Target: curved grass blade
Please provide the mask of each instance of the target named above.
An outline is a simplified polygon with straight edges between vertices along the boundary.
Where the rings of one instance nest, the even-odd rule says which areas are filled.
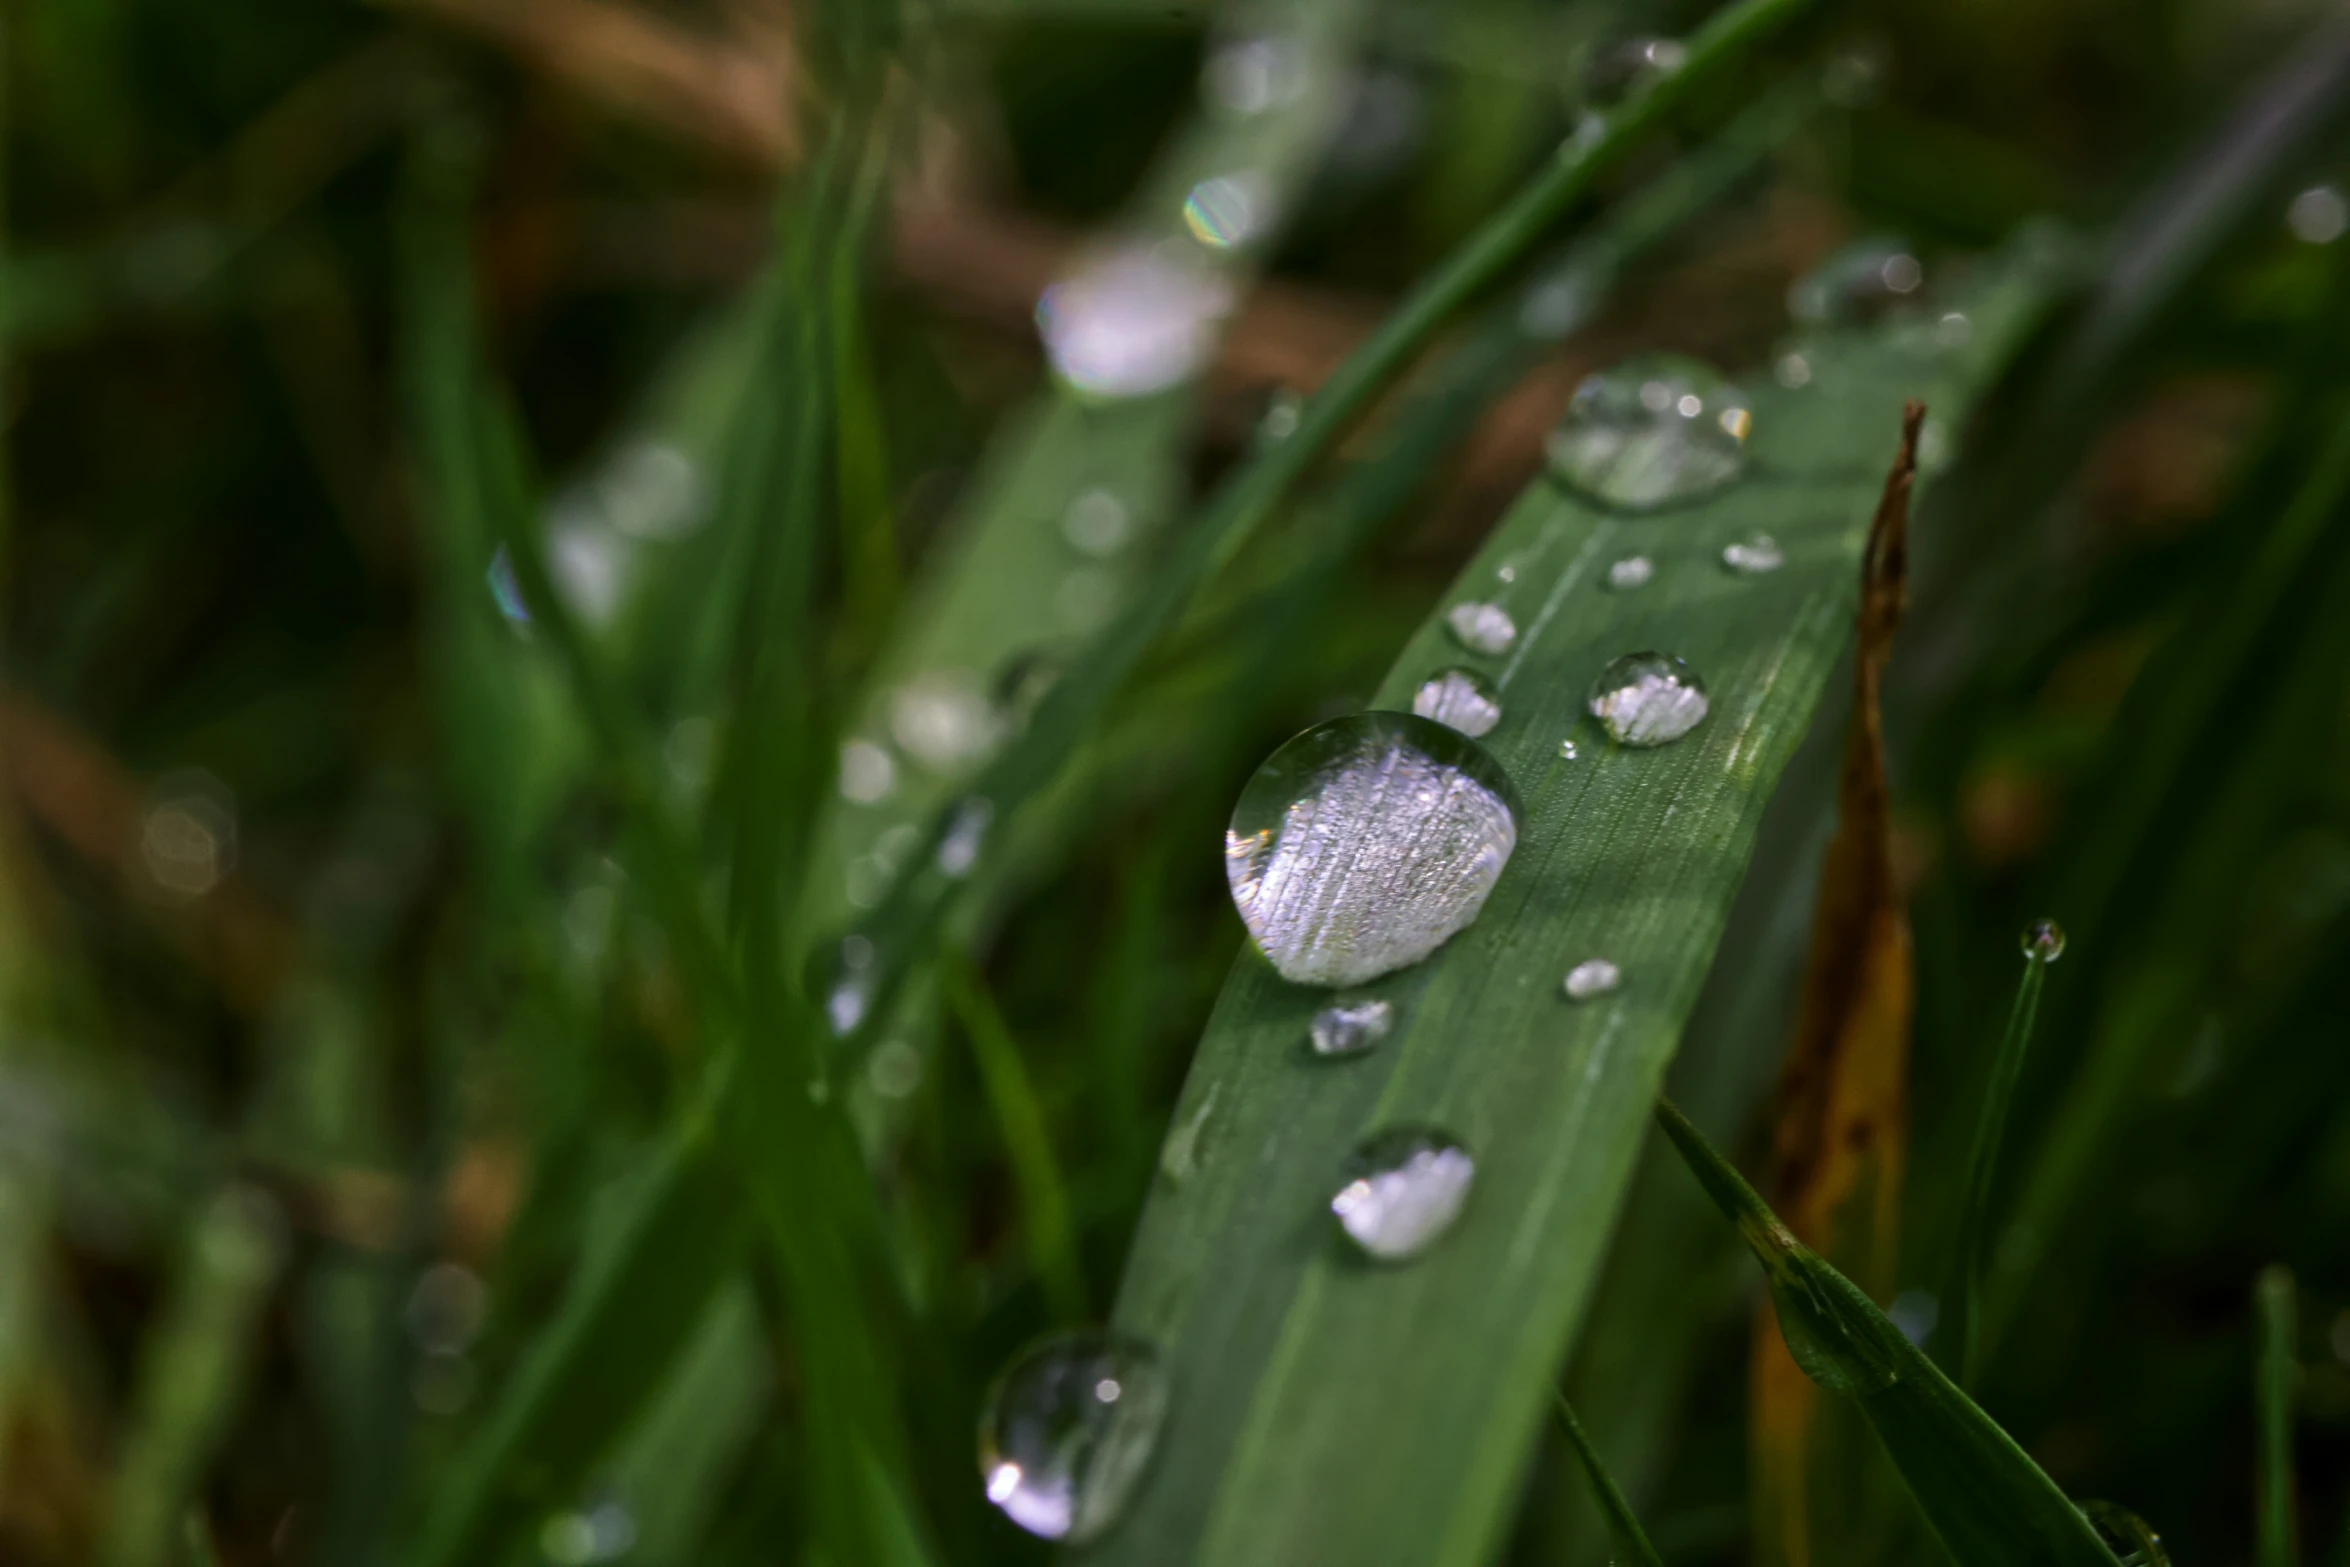
[[[1559,1395],[1556,1405],[1563,1431],[1585,1471],[1597,1503],[1606,1519],[1618,1554],[1633,1567],[1663,1567],[1663,1563],[1641,1527],[1620,1487],[1616,1484],[1565,1396]]]
[[[1979,1373],[1981,1296],[1989,1231],[1989,1213],[2001,1142],[2029,1044],[2049,960],[2035,942],[2027,944],[2023,973],[2004,1035],[1992,1065],[1969,1154],[1964,1198],[1955,1243],[1956,1270],[1947,1294],[1947,1307],[1959,1363],[1957,1382],[1963,1388],[1975,1387]]]
[[[1159,1345],[1175,1387],[1168,1426],[1129,1519],[1084,1559],[1122,1564],[1483,1561],[1542,1415],[1542,1398],[1587,1294],[1662,1075],[1743,868],[1759,813],[1851,633],[1857,563],[1904,397],[1925,395],[1955,409],[2006,354],[2042,297],[2031,270],[1985,267],[1981,292],[1963,302],[1978,330],[1964,350],[1936,350],[1913,328],[1822,340],[1809,389],[1756,385],[1749,475],[1721,493],[1663,515],[1605,513],[1545,481],[1522,496],[1451,597],[1496,601],[1521,627],[1510,654],[1482,661],[1504,713],[1484,742],[1523,798],[1518,847],[1478,922],[1425,962],[1374,984],[1395,1009],[1395,1032],[1370,1055],[1338,1064],[1314,1058],[1304,1039],[1323,994],[1283,982],[1252,953],[1234,969],[1173,1117],[1190,1156],[1147,1207],[1114,1316],[1120,1328]],[[1476,1193],[1437,1251],[1409,1268],[1368,1270],[1341,1251],[1325,1213],[1346,1154],[1365,1133],[1405,1121],[1439,1125],[1477,1158]],[[1618,654],[1655,646],[1687,657],[1713,690],[1712,716],[1684,741],[1655,751],[1613,750],[1582,709],[1586,686]],[[1411,641],[1373,705],[1405,709],[1427,673],[1465,660],[1438,615]],[[1622,990],[1580,1007],[1559,993],[1566,969],[1596,955],[1620,966]],[[1722,548],[1759,530],[1775,536],[1786,564],[1751,578],[1724,569]],[[1638,552],[1655,562],[1654,580],[1632,593],[1602,588],[1610,561]]]
[[[2259,1567],[2297,1567],[2300,1560],[2293,1462],[2293,1428],[2296,1385],[2300,1372],[2296,1359],[2296,1287],[2292,1272],[2280,1265],[2263,1270],[2255,1285],[2256,1337],[2259,1355],[2255,1388],[2258,1420],[2258,1512],[2256,1516],[2256,1560]]]
[[[1854,1284],[1801,1244],[1677,1108],[1660,1099],[1655,1117],[1717,1207],[1732,1221],[1763,1267],[1788,1348],[1821,1387],[1854,1399],[1881,1439],[1935,1533],[1956,1562],[2020,1567],[2116,1567],[2116,1560],[2083,1514],[2009,1436],[1963,1394]]]

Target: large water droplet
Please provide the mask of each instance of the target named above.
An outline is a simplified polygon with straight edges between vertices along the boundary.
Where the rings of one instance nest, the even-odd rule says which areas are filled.
[[[1812,325],[1842,324],[1865,320],[1917,291],[1923,282],[1923,270],[1915,255],[1899,242],[1880,237],[1860,239],[1836,252],[1789,287],[1788,311],[1797,321]]]
[[[1491,603],[1471,602],[1456,605],[1447,612],[1446,621],[1453,636],[1469,651],[1496,657],[1507,654],[1514,644],[1517,633],[1515,623],[1503,609]]]
[[[2021,939],[2022,952],[2027,958],[2051,964],[2061,957],[2066,947],[2066,933],[2055,920],[2043,918],[2034,922],[2026,928]]]
[[[1500,702],[1490,683],[1473,671],[1455,668],[1445,670],[1423,683],[1414,695],[1412,711],[1418,716],[1428,718],[1468,736],[1479,737],[1491,731],[1503,716]]]
[[[1217,251],[1243,247],[1261,236],[1269,228],[1275,212],[1274,189],[1263,174],[1252,169],[1202,179],[1192,188],[1183,206],[1185,226],[1199,243]]]
[[[1545,445],[1551,468],[1561,482],[1603,505],[1641,512],[1693,500],[1731,483],[1739,474],[1751,418],[1737,390],[1701,362],[1673,355],[1644,355],[1585,379]]]
[[[1313,1051],[1325,1057],[1350,1055],[1367,1051],[1386,1037],[1391,1030],[1393,1021],[1393,1005],[1383,998],[1340,1003],[1323,1008],[1315,1014],[1308,1030]]]
[[[1442,1133],[1418,1128],[1397,1128],[1374,1135],[1359,1146],[1346,1167],[1344,1183],[1330,1205],[1348,1235],[1369,1257],[1388,1262],[1411,1260],[1426,1251],[1456,1221],[1474,1176],[1474,1161],[1462,1146]]]
[[[1630,591],[1646,585],[1653,577],[1655,568],[1651,559],[1643,554],[1621,558],[1610,565],[1608,576],[1609,587],[1617,591]]]
[[[980,1469],[989,1499],[1022,1528],[1044,1538],[1082,1542],[1097,1536],[1114,1522],[1135,1489],[1155,1445],[1167,1402],[1167,1384],[1154,1351],[1139,1341],[1103,1329],[1054,1334],[1024,1349],[998,1378],[982,1412],[979,1430]]]
[[[1476,918],[1516,844],[1516,795],[1505,773],[1476,742],[1421,716],[1381,712],[1339,718],[1299,734],[1268,758],[1243,791],[1226,834],[1227,873],[1235,903],[1255,942],[1283,976],[1296,982],[1337,987],[1357,984],[1422,960]]]
[[[1618,744],[1635,748],[1658,747],[1684,737],[1706,717],[1710,702],[1701,680],[1684,661],[1666,654],[1645,652],[1623,656],[1610,663],[1590,688],[1586,706]]]
[[[1750,576],[1766,574],[1778,570],[1784,563],[1784,552],[1771,536],[1759,533],[1725,546],[1721,558],[1726,569],[1738,575]]]
[[[1076,272],[1047,288],[1036,309],[1039,326],[1056,372],[1074,390],[1101,398],[1125,398],[1163,390],[1191,377],[1213,350],[1217,328],[1232,303],[1231,286],[1213,272],[1154,246],[1132,245],[1093,257]]]
[[[1621,987],[1622,975],[1618,966],[1606,958],[1592,958],[1575,965],[1566,975],[1563,984],[1564,993],[1571,1000],[1581,1002],[1614,992]]]

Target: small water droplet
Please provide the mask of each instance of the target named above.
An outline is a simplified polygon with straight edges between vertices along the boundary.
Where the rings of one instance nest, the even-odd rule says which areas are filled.
[[[857,804],[875,804],[887,799],[897,787],[897,768],[887,748],[871,740],[858,738],[844,742],[841,749],[838,786],[844,799]]]
[[[1646,585],[1654,575],[1654,564],[1647,556],[1636,555],[1617,560],[1609,568],[1608,581],[1610,588],[1619,591],[1628,591]]]
[[[1946,349],[1955,349],[1965,346],[1973,337],[1973,322],[1964,312],[1950,311],[1944,313],[1937,319],[1934,330],[1935,346]]]
[[[1199,1147],[1221,1092],[1221,1084],[1212,1084],[1195,1112],[1183,1123],[1171,1129],[1162,1147],[1159,1163],[1160,1168],[1170,1181],[1180,1184],[1196,1173],[1199,1166]]]
[[[1571,738],[1561,740],[1560,749],[1560,754],[1563,760],[1575,760],[1579,758],[1579,752],[1576,742]]]
[[[1926,473],[1938,472],[1949,464],[1954,454],[1948,426],[1939,418],[1929,417],[1922,424],[1917,441],[1916,458],[1919,468]]]
[[[983,850],[987,831],[994,818],[993,802],[983,796],[972,796],[957,805],[935,852],[935,862],[941,873],[955,880],[969,875]]]
[[[1591,958],[1575,965],[1564,978],[1562,990],[1571,1001],[1582,1002],[1616,991],[1622,984],[1621,971],[1615,963],[1604,958]]]
[[[1314,1015],[1309,1028],[1309,1037],[1314,1052],[1325,1057],[1352,1055],[1367,1051],[1384,1039],[1392,1029],[1393,1005],[1383,998],[1350,1002],[1339,1002],[1322,1009]]]
[[[2288,207],[2286,217],[2288,227],[2298,240],[2313,245],[2331,244],[2350,228],[2350,204],[2339,189],[2330,184],[2320,184],[2303,190],[2294,197]]]
[[[982,760],[1000,740],[1002,727],[995,709],[975,678],[955,672],[937,671],[913,678],[892,692],[889,711],[891,736],[907,755],[933,772],[944,774],[962,773]]]
[[[853,1033],[868,1015],[878,982],[875,947],[869,938],[853,934],[843,937],[834,947],[823,987],[827,1021],[836,1037]]]
[[[234,793],[218,778],[201,769],[182,769],[157,779],[139,825],[139,851],[152,885],[173,902],[191,902],[210,893],[234,868],[238,855],[238,820]]]
[[[1778,570],[1784,563],[1784,552],[1771,536],[1759,533],[1725,546],[1721,556],[1724,567],[1733,573],[1744,576],[1762,575]]]
[[[1517,635],[1515,623],[1505,611],[1491,603],[1470,602],[1456,605],[1446,613],[1447,625],[1456,639],[1470,651],[1488,656],[1503,656],[1511,650]]]
[[[1671,355],[1643,355],[1585,379],[1545,444],[1552,473],[1563,483],[1598,503],[1625,510],[1646,511],[1693,500],[1717,490],[1737,478],[1751,421],[1749,411],[1734,388],[1701,362]]]
[[[1106,1330],[1088,1329],[1055,1334],[1026,1347],[996,1380],[983,1409],[979,1429],[979,1462],[988,1498],[1020,1527],[1040,1537],[1081,1543],[1097,1536],[1114,1522],[1131,1496],[1155,1446],[1167,1400],[1167,1382],[1155,1351],[1141,1342]]]
[[[1474,1160],[1459,1143],[1437,1131],[1402,1127],[1374,1135],[1359,1145],[1345,1169],[1344,1182],[1330,1206],[1348,1235],[1370,1258],[1389,1262],[1407,1261],[1422,1254],[1451,1227],[1464,1204],[1474,1175]]]
[[[1841,248],[1790,287],[1787,303],[1791,317],[1808,325],[1848,324],[1868,319],[1917,291],[1925,279],[1920,261],[1902,243],[1882,237],[1868,237]]]
[[[1686,46],[1669,37],[1642,37],[1623,40],[1593,52],[1582,73],[1586,100],[1599,107],[1615,106],[1659,80],[1678,71],[1686,61]]]
[[[1098,559],[1107,559],[1123,551],[1134,538],[1134,519],[1126,503],[1113,491],[1097,487],[1084,490],[1072,499],[1061,518],[1061,531],[1066,542],[1079,553]]]
[[[1260,444],[1277,444],[1295,434],[1301,423],[1305,405],[1303,397],[1292,388],[1282,387],[1275,391],[1255,427],[1255,437]]]
[[[1277,36],[1261,36],[1235,40],[1213,51],[1203,69],[1203,87],[1210,102],[1235,117],[1251,117],[1293,102],[1306,82],[1303,50],[1295,40]]]
[[[1216,250],[1237,249],[1260,237],[1271,225],[1275,210],[1275,196],[1270,182],[1257,170],[1244,170],[1200,180],[1192,189],[1183,205],[1185,227],[1200,244]]]
[[[1685,736],[1706,717],[1710,703],[1701,680],[1682,659],[1658,652],[1628,654],[1611,662],[1590,688],[1586,706],[1619,745],[1636,748],[1661,746]]]
[[[1508,776],[1474,740],[1418,715],[1378,712],[1348,716],[1311,728],[1279,748],[1254,774],[1235,808],[1226,837],[1227,876],[1235,903],[1255,942],[1284,977],[1301,984],[1353,986],[1422,960],[1477,917],[1517,842],[1517,803]]]
[[[1775,363],[1774,374],[1780,385],[1789,390],[1801,389],[1812,381],[1814,372],[1808,356],[1800,351],[1791,351],[1782,355]]]
[[[2086,1500],[2078,1504],[2079,1510],[2121,1567],[2170,1567],[2170,1560],[2159,1536],[2145,1520],[2131,1510],[2108,1501]]]
[[[1901,1291],[1887,1308],[1887,1316],[1913,1345],[1923,1346],[1937,1324],[1939,1317],[1939,1302],[1935,1295],[1925,1290],[1913,1288]]]
[[[1557,341],[1576,331],[1596,316],[1616,273],[1613,251],[1595,249],[1572,257],[1528,287],[1519,304],[1518,330],[1537,341]]]
[[[1135,244],[1093,256],[1076,271],[1046,289],[1036,309],[1039,327],[1055,371],[1076,392],[1107,399],[1133,397],[1163,390],[1189,378],[1212,352],[1217,329],[1233,302],[1231,284],[1199,264],[1166,254],[1159,247]]]
[[[889,1100],[903,1100],[918,1091],[924,1073],[924,1063],[920,1052],[913,1044],[901,1039],[889,1039],[876,1046],[868,1059],[866,1070],[868,1086],[877,1097]]]
[[[707,518],[711,493],[696,458],[672,443],[654,439],[635,441],[615,453],[598,478],[595,490],[604,515],[620,532],[645,540],[673,540],[692,534]]]
[[[1492,730],[1502,718],[1501,703],[1489,682],[1471,670],[1450,668],[1424,682],[1415,693],[1412,710],[1416,715],[1433,720],[1466,735],[1479,738]]]
[[[2066,944],[2066,934],[2060,925],[2052,919],[2043,918],[2032,923],[2024,932],[2020,944],[2024,957],[2045,963],[2051,963],[2062,957]]]

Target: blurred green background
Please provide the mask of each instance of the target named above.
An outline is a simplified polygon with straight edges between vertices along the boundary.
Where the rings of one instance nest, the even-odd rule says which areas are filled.
[[[1603,101],[1628,40],[1672,38],[1704,19],[1691,9],[1574,0],[1417,0],[1230,11],[1194,2],[971,0],[902,9],[814,0],[39,1],[5,7],[5,530],[0,530],[0,1558],[25,1562],[828,1561],[820,1454],[839,1412],[758,1246],[713,1239],[707,1289],[637,1279],[648,1321],[680,1319],[677,1353],[607,1323],[577,1398],[583,1444],[500,1503],[525,1521],[457,1549],[430,1531],[476,1479],[503,1401],[597,1249],[628,1229],[665,1131],[691,1116],[711,1048],[695,1027],[695,974],[631,854],[628,814],[649,789],[680,822],[713,906],[771,817],[790,838],[776,950],[797,985],[825,941],[882,900],[920,821],[1022,705],[1033,631],[1054,627],[1051,659],[1115,617],[1147,572],[1040,563],[1069,526],[1066,497],[1124,475],[1135,529],[1176,525]],[[1875,235],[1921,263],[1927,302],[1998,246],[2060,248],[2066,282],[1920,516],[1911,621],[1887,693],[1899,863],[1917,931],[1910,1162],[1898,1319],[1925,1334],[2016,931],[2053,913],[2071,932],[2016,1101],[1985,1406],[2074,1495],[2112,1498],[2147,1516],[2182,1564],[2252,1561],[2252,1277],[2265,1263],[2296,1270],[2301,1521],[2311,1557],[2350,1561],[2350,48],[2336,6],[2243,0],[1826,3],[1718,80],[1604,185],[1599,224],[1790,83],[1823,85],[1629,260],[1588,320],[1472,384],[1457,424],[1387,472],[1362,525],[1301,567],[1294,507],[1157,644],[1050,794],[949,915],[929,961],[852,1051],[812,1045],[811,1146],[835,1137],[872,1173],[868,1194],[903,1316],[888,1332],[910,1477],[898,1504],[941,1562],[1043,1560],[995,1516],[970,1468],[968,1440],[993,1370],[1056,1320],[1102,1314],[1159,1167],[1167,1118],[1224,973],[1239,950],[1216,835],[1248,771],[1283,737],[1360,703],[1511,496],[1580,377],[1638,347],[1767,377],[1789,333],[1789,287],[1852,239]],[[1104,235],[1179,231],[1177,208],[1201,171],[1239,146],[1258,162],[1279,233],[1222,257],[1237,316],[1178,391],[1108,417],[1055,386],[1034,305]],[[1615,1423],[1593,1422],[1669,1561],[1764,1560],[1748,1527],[1746,1365],[1750,1283],[1726,1230],[1692,1240],[1672,1287],[1697,1303],[1671,1370],[1615,1370]],[[1786,784],[1680,1066],[1735,1149],[1759,1151],[1788,1022],[1841,700]],[[584,623],[658,762],[616,778],[566,693],[558,638],[487,525],[453,522],[451,440],[542,519],[555,584]],[[1533,1461],[1508,1559],[1599,1561],[1578,1478],[1560,1452]],[[761,403],[780,308],[826,321],[816,444],[793,446],[793,399]],[[806,580],[764,606],[744,518],[785,514],[802,479],[825,492]],[[434,355],[471,333],[493,391],[439,405]],[[1935,1548],[1896,1520],[1822,1560],[1922,1561]],[[460,258],[477,320],[436,327],[433,247]],[[739,740],[728,717],[764,691],[781,754]],[[1379,462],[1396,426],[1373,420],[1342,448],[1340,474]],[[1309,16],[1310,43],[1267,64],[1246,42]]]

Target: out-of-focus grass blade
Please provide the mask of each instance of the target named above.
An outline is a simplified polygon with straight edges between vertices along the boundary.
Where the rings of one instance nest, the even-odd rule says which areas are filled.
[[[2116,1567],[2115,1559],[2084,1516],[2015,1442],[1972,1402],[1850,1281],[1803,1246],[1678,1109],[1660,1100],[1656,1118],[1707,1192],[1762,1263],[1789,1350],[1823,1388],[1855,1400],[1878,1434],[1933,1529],[1956,1562],[2017,1567]]]
[[[1663,1567],[1663,1563],[1641,1527],[1628,1502],[1584,1430],[1570,1403],[1562,1396],[1556,1401],[1561,1425],[1588,1478],[1592,1492],[1607,1522],[1618,1553],[1633,1567]]]
[[[719,1292],[663,1387],[613,1454],[604,1472],[635,1525],[630,1558],[651,1567],[681,1567],[691,1562],[718,1503],[717,1486],[750,1438],[775,1392],[775,1376],[760,1336],[758,1311],[749,1288],[739,1283]]]
[[[251,1188],[235,1187],[216,1195],[189,1229],[167,1307],[143,1348],[136,1408],[112,1498],[99,1559],[109,1567],[162,1567],[172,1560],[187,1509],[199,1493],[204,1470],[242,1395],[260,1312],[278,1272],[284,1244],[282,1216],[271,1199]]]
[[[2300,1560],[2293,1457],[2293,1427],[2298,1377],[2296,1287],[2292,1273],[2280,1265],[2263,1270],[2256,1283],[2254,1294],[2258,1359],[2255,1391],[2258,1428],[2256,1559],[2259,1567],[2297,1567]]]
[[[1522,628],[1509,656],[1488,661],[1505,716],[1484,742],[1522,796],[1518,848],[1477,923],[1424,963],[1376,983],[1397,1014],[1394,1034],[1367,1058],[1318,1061],[1304,1041],[1321,994],[1283,982],[1252,954],[1232,974],[1173,1118],[1191,1142],[1193,1174],[1154,1193],[1128,1266],[1115,1321],[1163,1350],[1173,1382],[1170,1422],[1130,1518],[1085,1559],[1123,1564],[1483,1560],[1540,1418],[1543,1392],[1583,1304],[1656,1090],[1744,865],[1758,814],[1850,635],[1857,561],[1907,396],[1962,409],[1986,367],[2000,364],[2042,295],[2031,269],[1990,267],[1964,305],[1976,332],[1963,349],[1936,349],[1913,322],[1812,344],[1814,383],[1800,391],[1758,384],[1747,476],[1721,493],[1664,514],[1610,514],[1544,481],[1523,496],[1449,597],[1497,602]],[[1351,1147],[1369,1130],[1400,1123],[1434,1123],[1462,1140],[1478,1160],[1476,1193],[1437,1251],[1405,1269],[1368,1270],[1346,1256],[1324,1213]],[[1587,686],[1618,655],[1651,647],[1686,657],[1712,690],[1712,716],[1689,738],[1657,751],[1615,750],[1583,713]],[[1418,633],[1380,689],[1375,706],[1407,709],[1422,679],[1466,657],[1436,617]],[[1579,1007],[1559,993],[1565,971],[1591,956],[1619,965],[1622,990]],[[1756,578],[1726,571],[1721,550],[1759,530],[1779,541],[1786,564]],[[1655,578],[1636,592],[1607,591],[1608,564],[1633,553],[1651,557]]]
[[[1964,1199],[1954,1245],[1955,1267],[1946,1302],[1952,1342],[1957,1346],[1959,1386],[1970,1389],[1977,1383],[1980,1349],[1980,1303],[1993,1188],[2004,1131],[2029,1044],[2049,957],[2041,946],[2027,938],[2024,970],[2005,1032],[1992,1063],[1970,1150]]]

